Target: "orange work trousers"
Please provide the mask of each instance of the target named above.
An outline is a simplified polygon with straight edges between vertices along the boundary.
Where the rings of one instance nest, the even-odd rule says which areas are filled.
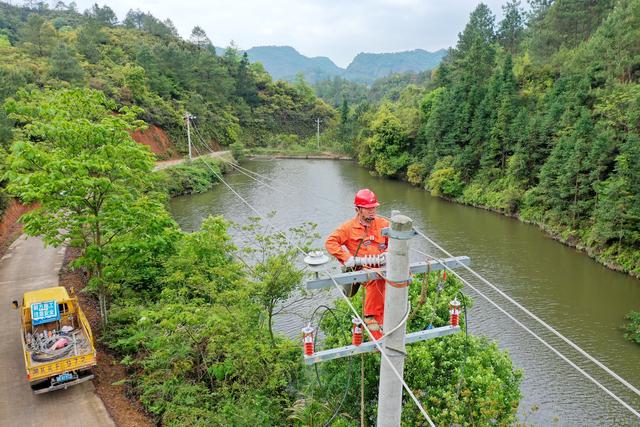
[[[365,316],[374,316],[379,325],[383,326],[384,320],[385,288],[385,282],[383,279],[379,279],[368,282],[364,285],[365,290],[364,313]]]

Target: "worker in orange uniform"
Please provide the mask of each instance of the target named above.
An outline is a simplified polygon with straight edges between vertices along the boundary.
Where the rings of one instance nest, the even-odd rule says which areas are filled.
[[[342,224],[326,239],[325,246],[328,252],[335,257],[347,268],[358,269],[369,266],[373,267],[384,265],[386,261],[385,255],[388,245],[388,239],[381,234],[382,229],[389,226],[389,222],[385,219],[376,216],[376,209],[379,205],[376,195],[370,189],[361,189],[356,193],[354,201],[356,216]],[[365,283],[364,319],[373,336],[379,340],[382,336],[382,328],[384,320],[385,282],[382,278]],[[356,287],[354,292],[345,291],[348,296],[352,296],[358,291]]]

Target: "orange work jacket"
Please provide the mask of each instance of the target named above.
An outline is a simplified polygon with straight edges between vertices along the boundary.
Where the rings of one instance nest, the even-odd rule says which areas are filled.
[[[381,235],[381,229],[389,226],[388,220],[376,216],[368,227],[361,224],[357,216],[342,224],[332,233],[328,237],[325,242],[325,246],[328,252],[339,260],[343,264],[351,256],[377,255],[387,250],[388,244],[388,238]],[[359,244],[360,247],[356,255],[356,251]]]

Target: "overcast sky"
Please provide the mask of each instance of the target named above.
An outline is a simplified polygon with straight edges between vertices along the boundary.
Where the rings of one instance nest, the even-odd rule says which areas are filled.
[[[197,25],[204,29],[215,46],[226,47],[232,39],[242,49],[267,45],[287,45],[293,47],[306,56],[326,56],[342,67],[346,67],[358,52],[393,52],[420,48],[431,51],[454,46],[458,35],[464,28],[471,12],[481,1],[469,0],[270,0],[266,1],[254,0],[112,0],[98,3],[110,6],[122,21],[129,9],[139,9],[163,20],[170,18],[183,38],[188,38],[192,28]],[[484,0],[499,20],[502,15],[501,7],[507,0]],[[96,0],[76,0],[79,10],[83,11],[91,6]]]

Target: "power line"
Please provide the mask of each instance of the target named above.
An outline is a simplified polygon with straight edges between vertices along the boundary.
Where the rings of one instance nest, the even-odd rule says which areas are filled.
[[[435,425],[422,405],[408,386],[402,377],[393,365],[389,357],[379,343],[379,341],[375,339],[366,324],[360,316],[344,293],[339,285],[330,273],[329,276],[338,290],[362,325],[380,352],[381,356],[386,360],[394,374],[398,377],[406,391],[407,391],[431,426],[435,427]],[[203,158],[203,161],[211,170],[215,176],[219,179],[256,214],[265,221],[265,217],[259,212],[248,202],[233,189]],[[286,234],[284,234],[285,239],[295,246],[299,251],[305,255],[309,255],[302,248],[287,238]],[[195,146],[193,147],[199,155],[201,155]]]
[[[598,366],[624,385],[638,396],[640,396],[640,390],[639,390],[627,381],[580,347],[567,338],[559,332],[516,301],[468,266],[462,266],[476,277],[489,286],[510,302],[515,305],[555,335]],[[423,233],[418,230],[415,231],[430,243],[443,252],[446,256],[452,256],[445,249]]]
[[[468,266],[464,265],[462,266],[474,275],[528,315],[564,341],[580,353],[628,388],[637,395],[640,396],[640,391],[627,381],[556,330],[527,309]],[[640,419],[640,413],[633,408],[612,392],[592,377],[585,371],[574,363],[548,343],[486,296],[456,272],[446,267],[448,270],[466,284],[473,290],[497,308],[513,321],[524,329],[557,355],[585,376]],[[414,228],[418,234],[448,256],[453,256],[441,246],[420,231]],[[357,312],[339,286],[332,275],[328,274],[341,294],[346,301],[354,313],[359,318]],[[406,389],[423,412],[423,409],[400,375],[394,370]],[[388,357],[383,352],[378,342],[374,338],[374,343],[384,357]],[[241,198],[250,208],[260,216],[258,212],[243,199]],[[368,334],[373,338],[372,334],[363,322],[363,325]],[[219,177],[234,193],[240,197],[221,177]],[[427,254],[414,249],[418,253],[438,259]],[[425,410],[423,413],[430,422],[428,415]],[[252,173],[262,177],[259,173],[251,172]],[[303,254],[307,253],[301,250]]]
[[[457,277],[479,295],[495,307],[514,322],[521,327],[566,362],[608,394],[636,416],[636,417],[640,418],[640,413],[633,408],[586,372],[552,346],[526,326],[488,297],[485,295],[456,272],[445,265],[445,268]],[[417,252],[437,260],[439,259],[423,252],[413,249]]]
[[[243,167],[237,163],[228,160],[221,157],[219,158],[223,161],[232,164],[236,167],[241,169],[247,173],[254,175],[264,180],[273,182],[278,180],[255,172]],[[332,199],[317,194],[313,194],[315,198],[324,200],[329,202],[339,207],[343,206],[342,202]],[[195,123],[191,123],[194,129],[200,140],[209,150],[214,151],[212,147],[205,142],[198,129]],[[300,187],[295,186],[284,183],[279,182],[278,184],[287,188],[299,191]],[[275,190],[274,186],[269,188],[271,188]],[[280,189],[275,191],[281,191]]]
[[[605,371],[610,375],[620,382],[637,395],[640,396],[640,391],[634,386],[584,350],[534,314],[525,307],[520,304],[467,265],[463,266],[466,269],[509,301],[515,305],[535,320],[568,344],[581,354]],[[449,257],[453,256],[441,246],[420,231],[416,229],[418,234]],[[423,253],[421,252],[416,250],[416,252]],[[252,172],[259,176],[259,174]]]

